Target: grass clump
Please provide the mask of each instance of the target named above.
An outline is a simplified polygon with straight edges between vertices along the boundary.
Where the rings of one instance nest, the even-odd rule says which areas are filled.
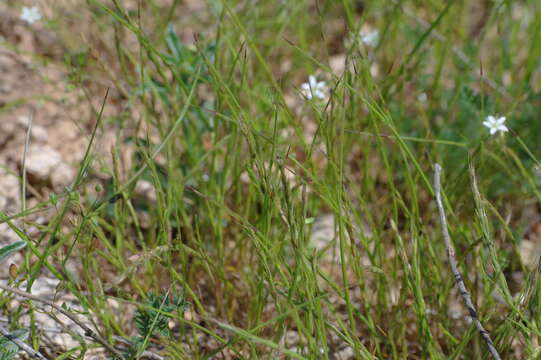
[[[539,129],[536,112],[540,92],[538,32],[541,7],[535,2],[434,1],[427,5],[414,2],[322,2],[225,1],[192,2],[80,1],[76,13],[67,5],[50,6],[49,24],[67,54],[54,64],[64,67],[70,87],[83,90],[93,111],[91,126],[80,120],[88,135],[88,146],[71,186],[23,212],[8,214],[2,221],[25,219],[44,208],[55,209],[34,238],[17,229],[28,247],[13,286],[25,284],[27,292],[41,275],[59,280],[58,292],[72,295],[95,330],[126,358],[163,357],[178,359],[317,359],[488,358],[490,354],[463,304],[449,265],[433,189],[434,163],[442,164],[442,197],[457,263],[477,313],[503,359],[536,358],[539,354],[539,254],[536,249],[540,216]],[[33,347],[53,356],[85,356],[102,344],[80,335],[78,347],[48,351],[41,338],[32,305],[26,312],[31,323],[20,321],[22,309],[9,304],[9,295],[0,303],[5,314],[17,314],[11,328],[29,327]],[[483,123],[490,116],[505,117],[507,130],[491,134]],[[64,11],[74,15],[70,22],[61,16]],[[181,288],[182,296],[164,290]],[[115,139],[104,149],[102,139]],[[73,22],[87,25],[82,33]]]

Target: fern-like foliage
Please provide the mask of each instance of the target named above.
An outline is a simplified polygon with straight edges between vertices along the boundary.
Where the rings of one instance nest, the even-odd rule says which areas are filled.
[[[144,338],[148,336],[158,335],[165,336],[171,335],[168,325],[169,315],[164,313],[172,313],[178,311],[183,312],[189,307],[189,303],[185,300],[183,296],[150,293],[147,298],[144,305],[137,310],[135,316],[135,323],[140,336]]]
[[[182,295],[166,294],[160,294],[150,293],[142,306],[137,309],[134,318],[138,334],[130,339],[131,345],[124,352],[125,359],[131,359],[135,358],[145,350],[149,343],[147,339],[152,336],[171,336],[170,330],[168,326],[168,322],[171,317],[170,313],[179,312],[184,312],[190,305]]]
[[[13,342],[9,339],[4,336],[0,336],[0,360],[11,360],[15,359],[15,357],[19,350],[18,346]],[[28,331],[24,329],[20,329],[14,331],[11,335],[12,338],[16,338],[22,341],[26,340],[28,336]]]
[[[183,312],[191,305],[185,299],[182,294],[178,295],[162,293],[162,294],[149,293],[147,298],[142,305],[136,311],[134,318],[138,334],[130,339],[130,346],[123,351],[124,359],[135,359],[146,350],[149,343],[148,338],[152,336],[170,336],[171,334],[168,325],[168,321],[171,317],[171,313],[179,312]]]

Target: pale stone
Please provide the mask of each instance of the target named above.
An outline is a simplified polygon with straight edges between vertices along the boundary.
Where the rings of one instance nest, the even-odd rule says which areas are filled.
[[[157,197],[156,190],[154,186],[151,182],[144,180],[138,180],[135,187],[135,193],[145,197],[146,198],[150,201],[156,201]]]
[[[334,354],[334,359],[339,360],[345,360],[354,359],[354,355],[355,356],[353,348],[349,347],[347,347],[343,349]]]
[[[17,211],[20,207],[20,190],[21,184],[19,178],[14,174],[9,172],[2,168],[0,168],[0,208],[3,211]]]
[[[65,163],[61,162],[55,168],[51,175],[51,182],[55,190],[63,190],[64,188],[72,183],[76,175],[75,171],[72,167]]]
[[[339,54],[330,57],[329,62],[330,67],[333,73],[339,76],[343,73],[346,67],[346,55],[344,54]]]
[[[312,226],[312,232],[310,238],[310,243],[316,250],[320,251],[324,250],[328,246],[329,246],[335,237],[335,225],[334,216],[331,214],[324,214],[317,217]]]
[[[46,128],[42,126],[38,125],[33,125],[31,131],[31,139],[40,142],[46,142],[48,139],[48,132]]]
[[[522,261],[527,267],[532,268],[536,266],[537,260],[541,254],[541,246],[537,244],[532,241],[526,239],[522,239],[519,245],[518,250],[519,254]]]
[[[60,154],[49,146],[43,145],[31,145],[27,152],[26,163],[26,169],[29,174],[41,180],[47,180],[55,168],[61,163],[62,159]]]

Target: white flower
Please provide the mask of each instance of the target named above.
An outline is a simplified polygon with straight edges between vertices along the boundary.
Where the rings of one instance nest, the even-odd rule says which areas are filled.
[[[29,23],[30,24],[34,23],[35,21],[40,20],[42,16],[38,7],[34,6],[32,7],[23,7],[20,19]]]
[[[379,40],[379,31],[376,29],[372,29],[368,27],[363,27],[359,32],[355,33],[351,33],[345,40],[345,46],[349,48],[350,47],[356,44],[361,43],[366,46],[374,48],[378,46]]]
[[[301,91],[304,96],[309,99],[316,98],[322,100],[326,98],[327,89],[325,81],[318,81],[314,75],[310,75],[308,81],[308,82],[301,84]]]
[[[506,118],[504,117],[499,117],[497,118],[491,115],[486,118],[486,121],[483,122],[483,125],[487,127],[490,131],[490,135],[492,135],[498,132],[498,131],[503,132],[508,132],[508,128],[503,124],[506,120]]]
[[[371,47],[375,47],[378,45],[379,39],[379,31],[377,30],[361,30],[359,33],[360,41],[365,45]]]

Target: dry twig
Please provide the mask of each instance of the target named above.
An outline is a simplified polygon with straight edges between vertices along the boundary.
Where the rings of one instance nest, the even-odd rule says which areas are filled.
[[[96,332],[90,328],[81,321],[75,315],[70,313],[58,305],[51,301],[46,299],[41,298],[21,290],[4,285],[0,284],[0,289],[4,290],[22,297],[45,304],[53,308],[67,317],[84,330],[84,335],[89,337],[93,339],[104,347],[112,354],[116,357],[120,359],[124,359],[124,356]]]
[[[39,352],[33,349],[32,347],[20,340],[16,337],[11,335],[7,329],[0,325],[0,334],[7,339],[12,342],[16,345],[22,350],[29,354],[32,358],[42,360],[48,360],[46,357]]]
[[[435,164],[434,187],[439,215],[442,228],[442,232],[449,261],[454,278],[466,307],[481,336],[487,345],[493,359],[498,360],[502,360],[492,341],[489,333],[483,326],[479,318],[471,299],[471,295],[466,288],[464,281],[458,269],[458,264],[455,255],[455,251],[453,247],[448,229],[447,221],[441,195],[441,184],[440,180],[441,174],[441,167],[439,164]]]
[[[146,350],[141,354],[141,358],[147,358],[157,360],[165,360],[164,357],[152,351]],[[63,333],[63,330],[59,328],[45,327],[40,327],[40,331],[47,333],[58,334]],[[132,345],[132,342],[120,336],[114,335],[111,337],[116,341],[123,344],[130,346]],[[9,320],[4,317],[0,317],[0,323],[9,324]],[[30,327],[30,324],[21,324],[26,328]],[[0,325],[0,334],[4,334],[2,332],[2,325]]]

